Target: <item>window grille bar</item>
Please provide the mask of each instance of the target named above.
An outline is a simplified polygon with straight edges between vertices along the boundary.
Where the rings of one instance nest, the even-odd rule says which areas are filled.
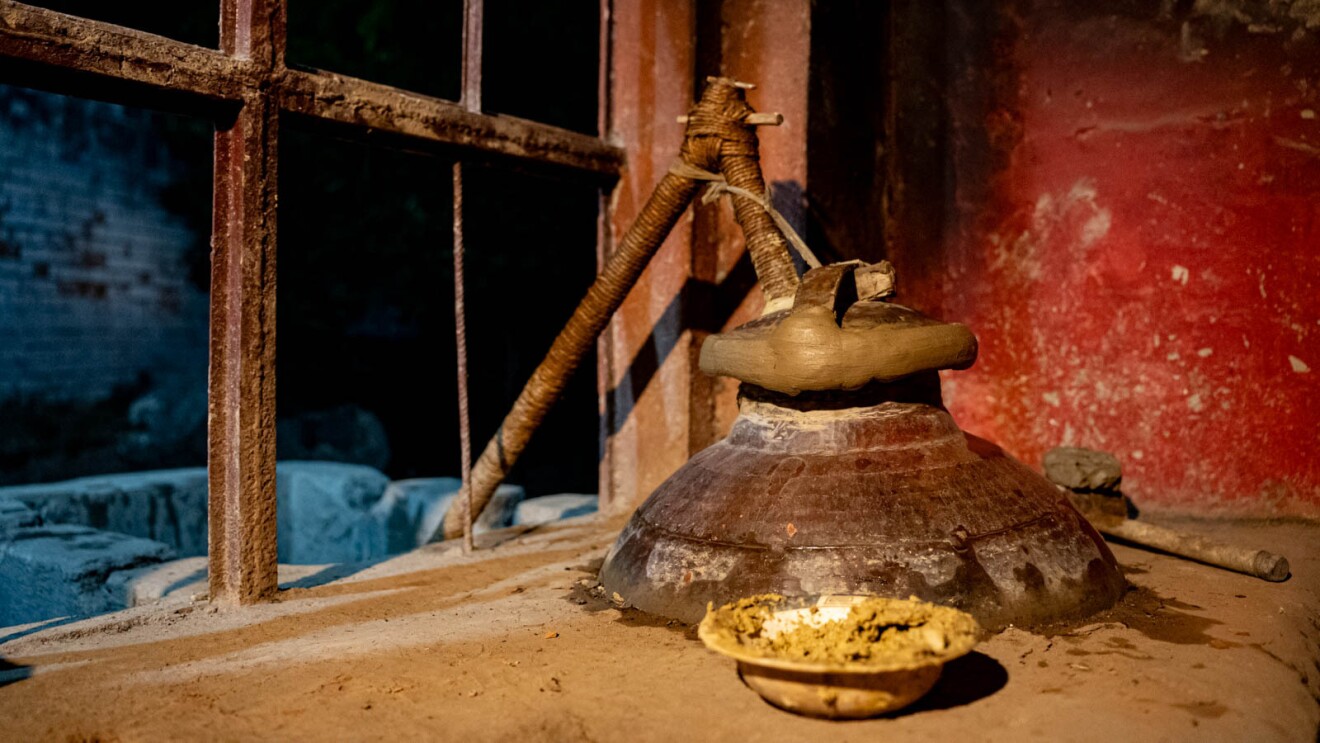
[[[462,99],[456,103],[365,80],[314,69],[289,69],[285,63],[287,28],[285,0],[221,0],[219,50],[8,0],[0,0],[0,80],[64,93],[175,112],[206,115],[216,120],[211,284],[208,461],[210,525],[209,577],[212,599],[225,604],[248,604],[269,598],[278,590],[275,463],[275,332],[277,192],[279,127],[283,114],[338,126],[341,133],[407,147],[458,149],[463,158],[494,157],[554,165],[601,177],[605,187],[620,175],[624,151],[594,137],[519,118],[481,114],[482,1],[465,2]],[[462,164],[455,163],[455,281],[462,282]],[[610,0],[602,0],[601,133],[605,127],[607,48]],[[457,311],[462,311],[461,286],[456,284]]]
[[[464,193],[463,172],[466,166],[461,160],[453,164],[453,214],[452,218],[455,314],[456,370],[457,383],[461,472],[464,526],[463,542],[465,551],[470,552],[474,549],[473,530],[474,514],[471,507],[471,442],[469,405],[464,263],[465,242],[464,237]],[[481,108],[483,26],[484,0],[465,0],[462,46],[461,89],[461,104],[467,111],[479,113]]]
[[[284,68],[252,57],[245,58],[138,31],[7,0],[0,0],[0,79],[62,92],[81,86],[79,90],[110,101],[183,112],[193,110],[181,97],[203,103],[237,106],[254,93],[274,90],[281,110],[302,117],[339,124],[341,133],[363,137],[395,134],[411,146],[459,147],[480,154],[555,165],[610,178],[617,176],[623,161],[622,150],[591,136],[515,117],[482,114],[456,103],[385,85],[321,70]],[[279,17],[281,39],[284,16]]]
[[[275,411],[276,222],[279,109],[275,90],[249,91],[233,120],[218,122],[215,137],[208,414],[209,587],[212,601],[224,605],[252,604],[272,597],[278,588],[277,561]],[[229,54],[263,66],[269,74],[284,64],[284,0],[221,0],[221,47]]]

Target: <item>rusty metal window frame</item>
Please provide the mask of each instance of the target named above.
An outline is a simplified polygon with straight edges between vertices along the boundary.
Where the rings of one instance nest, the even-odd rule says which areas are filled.
[[[456,176],[466,158],[496,157],[556,166],[612,182],[622,169],[623,152],[602,139],[522,119],[481,113],[482,0],[465,0],[461,100],[453,102],[378,83],[324,71],[286,67],[286,0],[220,0],[220,49],[210,49],[135,30],[7,0],[0,0],[0,81],[177,113],[201,114],[215,121],[212,255],[209,332],[208,464],[209,492],[209,582],[212,601],[229,605],[253,603],[272,597],[278,588],[275,474],[275,315],[277,186],[280,121],[286,115],[335,124],[348,134],[383,136],[404,146],[456,150]],[[610,0],[601,0],[601,81],[607,64]],[[600,83],[599,120],[604,133],[607,87]],[[455,215],[461,219],[461,178],[456,177]],[[602,255],[606,230],[599,229],[597,255]]]

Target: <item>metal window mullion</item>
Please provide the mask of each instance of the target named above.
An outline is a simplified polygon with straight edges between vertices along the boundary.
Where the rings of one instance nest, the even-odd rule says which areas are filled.
[[[278,588],[277,561],[275,411],[276,212],[280,105],[274,87],[267,84],[248,89],[234,118],[218,123],[215,137],[208,413],[209,586],[212,602],[229,605],[251,604],[272,597]],[[284,0],[221,0],[221,49],[229,56],[254,62],[266,80],[274,79],[284,65]]]
[[[607,510],[613,503],[614,460],[612,431],[613,425],[613,406],[610,398],[614,379],[613,344],[615,326],[613,318],[597,339],[597,364],[598,450],[598,500],[601,510]],[[599,0],[597,136],[602,142],[609,140],[611,111],[610,80],[612,45],[613,0]],[[613,191],[620,184],[616,182],[598,189],[598,207],[596,237],[596,255],[597,273],[602,271],[612,251],[611,210]]]
[[[462,46],[462,58],[460,104],[471,112],[480,113],[482,109],[482,68],[484,29],[484,0],[464,0],[464,20]]]
[[[464,525],[464,549],[469,552],[474,548],[473,533],[474,516],[471,506],[471,447],[466,330],[464,239],[464,189],[463,172],[465,167],[461,159],[453,163],[452,219],[453,235],[452,247],[454,274],[456,365],[460,444],[460,451]],[[480,0],[465,0],[462,46],[460,106],[470,112],[479,114],[481,110],[484,1]]]

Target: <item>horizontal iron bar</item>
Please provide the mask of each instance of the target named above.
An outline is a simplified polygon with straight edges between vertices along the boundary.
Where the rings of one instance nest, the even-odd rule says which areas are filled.
[[[284,72],[278,84],[284,111],[350,125],[368,130],[400,135],[437,144],[469,148],[489,153],[615,176],[623,165],[623,151],[591,136],[513,117],[485,114],[470,111],[455,103],[402,90],[389,86],[327,72],[290,69]]]
[[[228,57],[220,52],[131,29],[69,15],[8,0],[0,0],[0,59],[20,61],[147,85],[160,90],[188,93],[218,100],[239,101],[244,90],[259,84],[261,72],[249,62]]]
[[[108,81],[132,84],[140,92],[130,95],[125,86],[109,85],[97,97],[132,105],[143,105],[142,88],[163,94],[158,108],[178,110],[177,93],[213,101],[238,103],[251,93],[272,93],[283,111],[342,124],[367,132],[379,132],[437,145],[449,146],[607,175],[617,175],[623,163],[623,151],[591,136],[517,118],[471,112],[455,103],[373,82],[317,70],[287,69],[268,72],[252,62],[228,57],[221,52],[139,31],[6,0],[0,0],[0,62],[11,61],[29,71],[19,82],[30,80],[32,68],[88,75]],[[49,87],[66,92],[62,81]]]

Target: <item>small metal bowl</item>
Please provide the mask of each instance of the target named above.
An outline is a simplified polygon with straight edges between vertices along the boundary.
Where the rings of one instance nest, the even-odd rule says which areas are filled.
[[[855,719],[872,717],[906,707],[927,693],[939,679],[944,664],[971,651],[982,631],[969,613],[913,599],[889,599],[870,596],[827,596],[800,598],[766,595],[737,601],[708,611],[697,632],[709,649],[737,660],[741,680],[773,706],[795,713],[829,719]],[[815,625],[847,620],[853,607],[864,603],[870,606],[919,611],[929,618],[923,625],[902,631],[916,633],[903,653],[875,652],[865,659],[824,661],[790,657],[770,651],[758,638],[772,638],[805,622]]]

